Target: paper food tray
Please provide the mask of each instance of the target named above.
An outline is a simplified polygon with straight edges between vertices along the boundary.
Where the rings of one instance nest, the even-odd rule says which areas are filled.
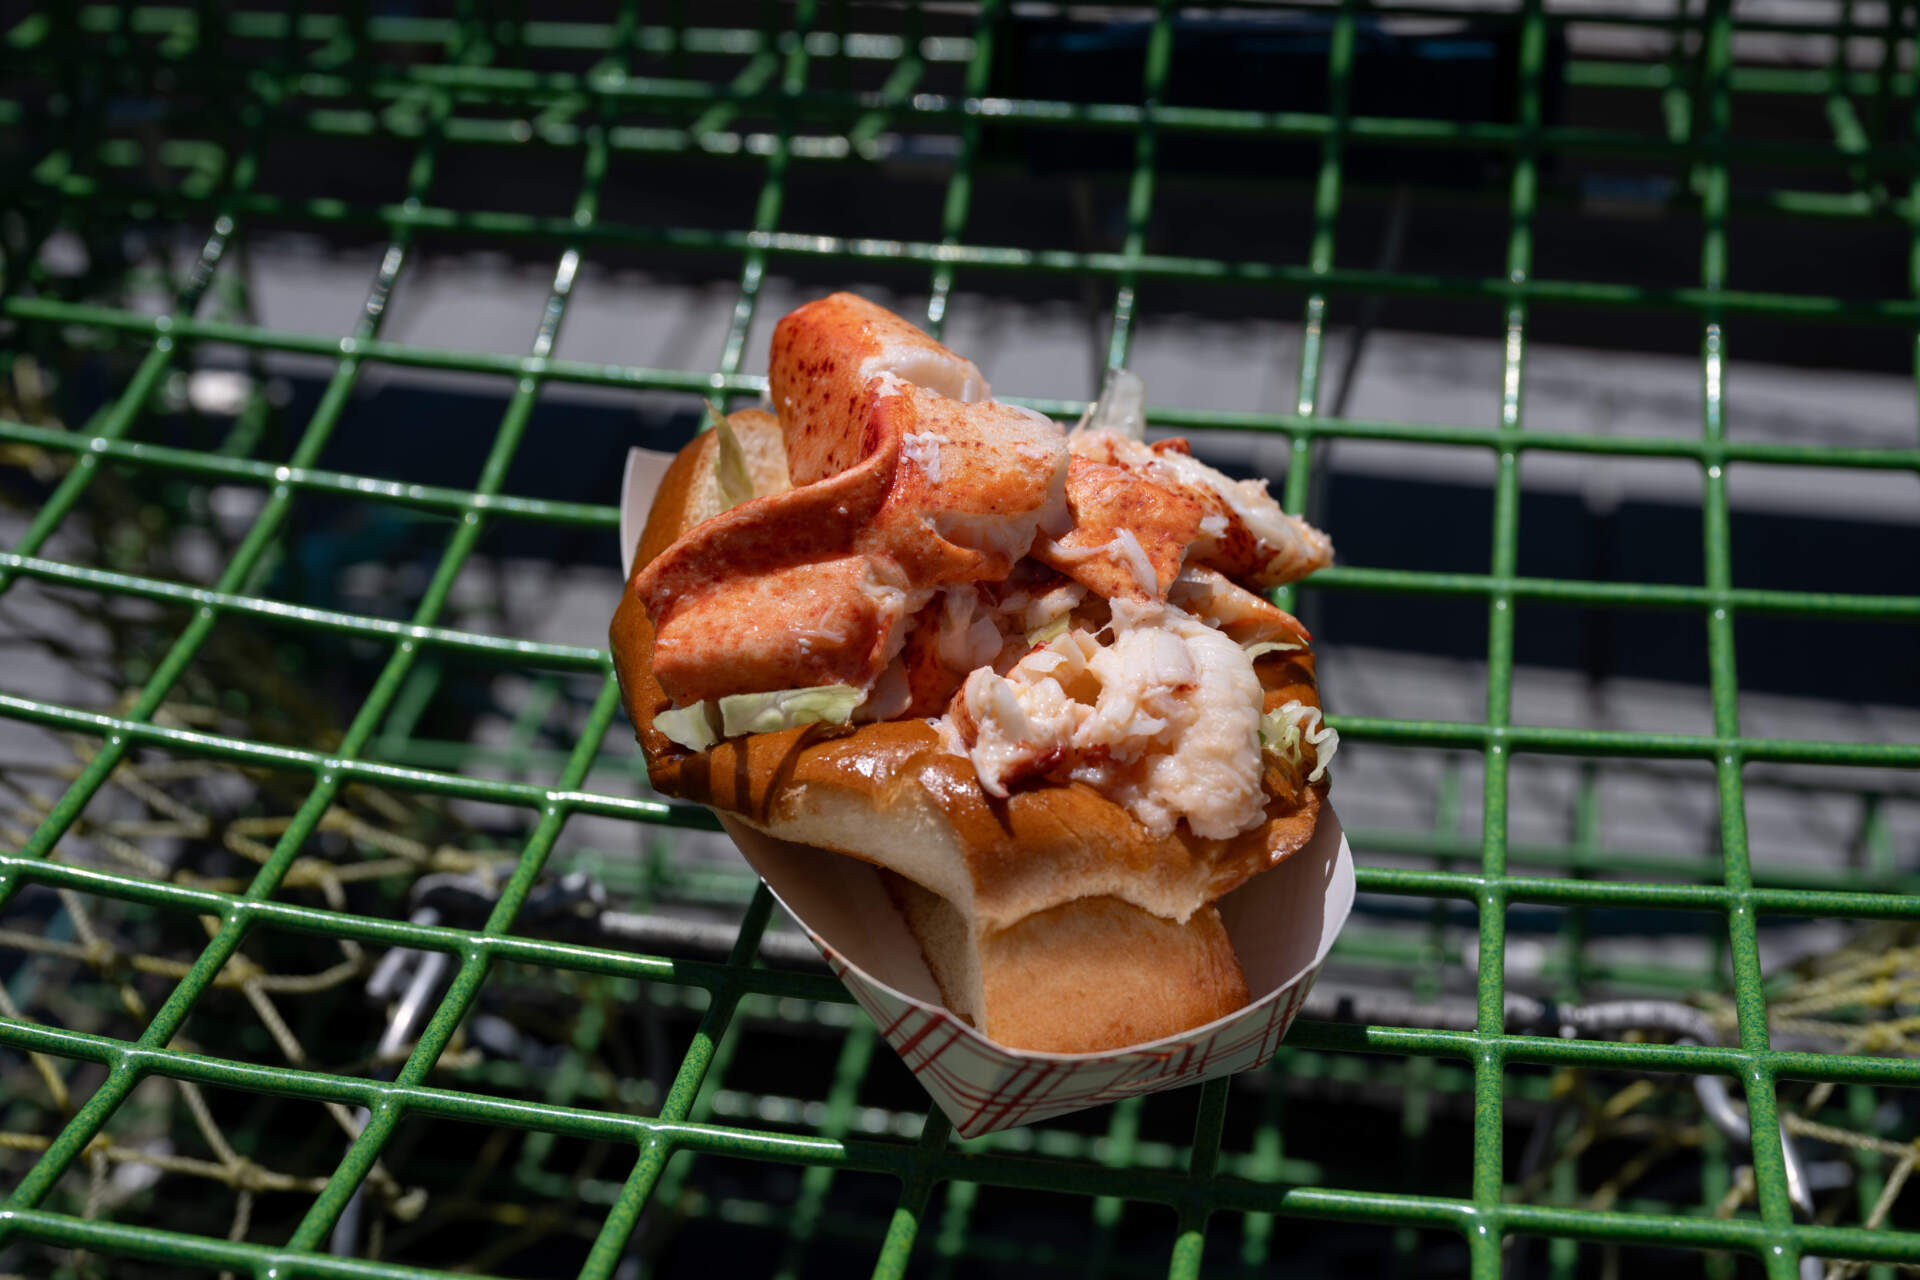
[[[1354,902],[1355,876],[1351,853],[1337,818],[1327,804],[1308,845],[1216,903],[1244,971],[1252,1001],[1234,1014],[1174,1036],[1105,1053],[1061,1054],[1015,1050],[994,1043],[941,1004],[938,988],[915,941],[872,866],[855,858],[775,839],[723,813],[719,819],[750,865],[817,946],[829,965],[963,1137],[972,1137],[1082,1109],[1258,1067],[1270,1060],[1303,1003]],[[630,452],[623,483],[620,533],[626,574],[660,478],[673,456],[636,448]]]

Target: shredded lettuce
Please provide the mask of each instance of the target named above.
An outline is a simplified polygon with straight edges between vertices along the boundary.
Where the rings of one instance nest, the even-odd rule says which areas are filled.
[[[1259,731],[1264,749],[1297,763],[1303,742],[1316,748],[1316,766],[1306,779],[1315,783],[1323,777],[1340,744],[1338,734],[1332,727],[1324,724],[1320,710],[1294,700],[1262,715]]]
[[[1307,646],[1295,642],[1267,640],[1245,646],[1245,652],[1251,661],[1271,652],[1305,651]]]
[[[1071,621],[1070,615],[1063,613],[1040,627],[1027,632],[1025,637],[1028,645],[1038,645],[1045,644],[1065,633],[1069,629]]]
[[[731,737],[748,734],[776,732],[810,723],[846,724],[865,695],[860,688],[844,684],[724,696],[718,700],[724,736]]]
[[[854,685],[832,685],[732,695],[657,714],[653,726],[680,746],[696,751],[707,750],[724,738],[779,731],[814,722],[846,724],[866,695]]]
[[[741,443],[717,405],[709,399],[707,407],[717,439],[715,462],[715,476],[720,497],[726,509],[741,504],[757,495]]]
[[[1108,369],[1098,399],[1088,407],[1076,426],[1075,430],[1108,431],[1131,440],[1143,440],[1145,429],[1144,402],[1144,383],[1137,375],[1123,368]]]
[[[714,708],[710,702],[699,702],[690,706],[658,713],[654,719],[654,727],[678,745],[693,751],[705,750],[718,743],[719,735],[715,726]]]

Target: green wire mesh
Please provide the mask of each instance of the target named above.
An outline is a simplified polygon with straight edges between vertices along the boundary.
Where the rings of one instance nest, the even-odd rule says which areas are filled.
[[[1709,1275],[1798,1276],[1802,1257],[1920,1264],[1920,1234],[1887,1226],[1917,1148],[1871,1131],[1873,1088],[1920,1084],[1902,1027],[1820,1022],[1833,1011],[1911,999],[1875,989],[1914,964],[1898,926],[1920,919],[1920,891],[1895,865],[1820,878],[1756,877],[1747,852],[1745,767],[1761,762],[1914,769],[1920,746],[1743,735],[1733,625],[1745,615],[1920,621],[1920,594],[1824,594],[1733,585],[1726,467],[1737,462],[1915,472],[1920,450],[1730,440],[1725,413],[1725,347],[1744,317],[1826,320],[1912,332],[1920,301],[1756,292],[1727,285],[1731,167],[1760,161],[1847,172],[1848,191],[1780,189],[1742,197],[1786,217],[1895,221],[1911,236],[1910,284],[1920,292],[1920,172],[1912,142],[1875,139],[1855,100],[1916,112],[1907,2],[1874,27],[1755,21],[1714,0],[1697,13],[1582,13],[1579,20],[1676,35],[1667,61],[1571,61],[1567,81],[1647,92],[1662,102],[1663,134],[1552,125],[1542,111],[1551,12],[1538,0],[1502,14],[1520,33],[1513,123],[1370,117],[1349,112],[1358,23],[1374,15],[1451,16],[1452,8],[1332,5],[1326,110],[1274,114],[1165,104],[1175,8],[1155,11],[1137,101],[1100,104],[988,97],[1004,3],[983,3],[966,36],[863,32],[846,5],[803,0],[757,26],[700,26],[626,2],[610,24],[544,22],[464,4],[457,18],[147,6],[49,6],[5,32],[8,66],[62,85],[52,147],[20,165],[0,312],[16,345],[53,332],[138,353],[105,409],[78,430],[36,419],[18,394],[0,444],[59,478],[0,565],[0,594],[28,582],[155,606],[167,636],[107,712],[0,694],[0,714],[82,744],[46,794],[10,779],[32,821],[0,839],[0,909],[31,887],[60,892],[65,935],[6,933],[0,944],[93,966],[108,985],[97,1031],[32,1021],[9,985],[0,1030],[46,1089],[40,1134],[21,1097],[0,1128],[28,1162],[0,1212],[0,1250],[12,1242],[254,1277],[417,1275],[422,1267],[329,1253],[329,1240],[371,1200],[397,1243],[425,1194],[386,1161],[423,1125],[462,1123],[515,1134],[519,1202],[492,1204],[494,1221],[578,1238],[581,1276],[614,1277],[649,1214],[703,1201],[712,1218],[787,1241],[768,1269],[794,1273],[806,1249],[835,1239],[876,1276],[1016,1261],[1188,1277],[1217,1264],[1260,1270],[1279,1236],[1334,1222],[1390,1226],[1403,1258],[1450,1237],[1482,1280],[1499,1276],[1516,1237],[1548,1237],[1553,1274],[1579,1274],[1582,1242],[1695,1250]],[[1333,716],[1347,741],[1473,753],[1482,763],[1479,839],[1460,839],[1458,777],[1432,836],[1359,835],[1362,891],[1392,901],[1464,905],[1478,921],[1476,1023],[1470,1030],[1303,1020],[1274,1071],[1336,1087],[1383,1084],[1401,1099],[1401,1137],[1417,1148],[1436,1098],[1465,1097],[1472,1149],[1465,1169],[1413,1157],[1400,1191],[1347,1186],[1282,1145],[1277,1091],[1259,1092],[1250,1118],[1225,1080],[1198,1089],[1183,1136],[1145,1131],[1138,1100],[1095,1120],[960,1143],[917,1102],[862,1102],[881,1048],[829,977],[760,963],[772,902],[741,873],[566,851],[631,901],[676,893],[728,907],[724,962],[545,937],[517,927],[570,824],[590,819],[712,830],[705,813],[644,797],[604,651],[445,626],[456,584],[491,528],[517,521],[613,537],[614,510],[505,492],[542,390],[557,384],[702,395],[760,392],[741,365],[769,268],[792,262],[924,269],[929,330],[941,331],[958,275],[1063,277],[1110,298],[1108,364],[1128,362],[1140,290],[1160,281],[1213,282],[1307,298],[1294,410],[1283,414],[1156,408],[1157,426],[1267,432],[1290,444],[1284,505],[1305,508],[1318,441],[1392,439],[1475,451],[1495,462],[1491,565],[1484,575],[1338,566],[1313,588],[1485,601],[1489,678],[1477,723]],[[1665,1044],[1508,1033],[1509,908],[1607,909],[1705,913],[1731,970],[1730,1044]],[[1712,732],[1648,733],[1512,724],[1515,606],[1530,602],[1688,611],[1706,626]],[[1697,587],[1519,576],[1521,462],[1527,451],[1679,459],[1700,467],[1705,575]],[[1703,420],[1689,439],[1527,433],[1522,412],[1531,311],[1541,303],[1685,315],[1699,323]],[[1394,294],[1483,301],[1505,309],[1498,421],[1484,425],[1360,421],[1323,412],[1323,345],[1330,298]],[[1578,1150],[1645,1097],[1702,1073],[1734,1080],[1756,1135],[1749,1172],[1697,1118],[1683,1143],[1704,1152],[1701,1205],[1578,1198],[1565,1160],[1516,1183],[1507,1109],[1587,1072],[1633,1081],[1555,1139]],[[1504,272],[1495,278],[1409,276],[1336,262],[1346,148],[1381,143],[1500,152],[1510,170]],[[1646,879],[1590,879],[1606,858],[1585,835],[1570,848],[1518,850],[1506,826],[1515,755],[1703,762],[1718,786],[1719,857],[1629,864]],[[1703,226],[1697,283],[1677,288],[1536,277],[1533,233],[1543,157],[1579,150],[1683,164]],[[1318,146],[1307,260],[1268,262],[1149,253],[1159,155],[1191,138],[1289,139]],[[740,264],[730,327],[711,371],[620,367],[555,357],[578,269],[602,245],[725,257]],[[968,230],[983,123],[1014,130],[1085,129],[1132,139],[1122,248],[1099,252],[972,243]],[[458,490],[318,467],[364,372],[384,365],[504,377],[510,386],[477,481]],[[417,514],[448,532],[407,620],[274,601],[260,591],[298,501],[315,494]],[[519,356],[432,348],[382,338],[383,320],[423,237],[447,232],[545,248],[557,261],[531,346]],[[95,491],[125,470],[153,485],[250,485],[265,496],[207,584],[72,563],[52,551]],[[244,637],[273,630],[386,655],[350,724],[326,743],[293,743],[250,720],[183,721],[169,700],[205,663],[250,664]],[[956,138],[936,240],[851,239],[781,230],[791,164],[862,162],[892,127]],[[265,328],[221,294],[254,223],[374,231],[386,244],[353,331],[338,338]],[[209,449],[142,442],[140,423],[194,350],[210,344],[323,359],[330,376],[282,462],[266,457],[255,405]],[[545,782],[493,777],[481,748],[412,732],[447,664],[465,660],[526,671],[545,706],[571,698],[584,711],[574,747],[547,751]],[[88,218],[206,227],[204,244],[160,313],[69,295],[36,265],[42,240],[76,210]],[[763,170],[749,226],[655,228],[603,218],[600,197],[617,158],[744,155]],[[326,1053],[274,1003],[353,987],[392,948],[442,956],[444,987],[407,1046]],[[434,181],[450,147],[549,149],[580,166],[569,213],[545,216],[435,206]],[[266,151],[294,135],[411,149],[405,199],[385,205],[257,191]],[[483,986],[577,1000],[574,1056],[510,1091],[468,1043]],[[1783,1082],[1814,1083],[1787,1128],[1857,1152],[1862,1226],[1796,1219],[1780,1142]],[[219,1183],[242,1197],[230,1228],[119,1223],[103,1212],[115,1169],[134,1165]],[[487,908],[471,922],[440,923],[358,894],[377,874],[308,856],[329,835],[358,844],[376,868],[480,876]],[[163,130],[156,178],[143,145],[103,133],[99,102],[118,75],[188,79],[221,110]],[[1760,967],[1760,918],[1784,916],[1889,923],[1859,958],[1770,986]],[[1041,1192],[1098,1228],[1092,1259],[971,1231],[983,1200]],[[1887,50],[1877,70],[1737,66],[1735,32],[1877,35]],[[840,1046],[818,1097],[749,1074],[755,1026],[814,1026]],[[661,1084],[581,1066],[635,1001],[680,1028]],[[164,786],[198,770],[240,772],[285,797],[277,818],[166,811]],[[1750,140],[1737,133],[1731,103],[1742,92],[1816,96],[1828,106],[1830,141]],[[250,870],[223,882],[137,870],[136,838],[156,833],[224,842]],[[520,847],[493,851],[408,815],[427,801],[508,806],[529,815]],[[694,1154],[801,1169],[782,1203],[689,1185]],[[212,1160],[141,1146],[155,1081],[174,1082]],[[239,1095],[262,1095],[302,1122],[316,1137],[298,1150],[229,1141]],[[297,935],[331,942],[335,963],[290,976],[241,945]],[[106,910],[192,924],[127,956],[95,924]],[[203,1040],[199,1020],[225,999],[244,1000],[260,1017],[253,1039]],[[298,1198],[293,1228],[276,1244],[250,1241],[247,1215],[274,1196]],[[880,91],[818,87],[816,64],[888,63]],[[1143,1258],[1119,1242],[1143,1206],[1171,1223],[1171,1245]],[[1769,1022],[1826,1026],[1835,1052],[1775,1049]],[[1715,976],[1644,964],[1642,989],[1716,990]],[[146,797],[162,814],[117,826],[95,808],[118,789]],[[848,1215],[834,1198],[864,1177],[882,1185],[881,1217]],[[1357,932],[1341,954],[1406,962],[1431,955]],[[80,838],[126,846],[119,866],[61,856]],[[739,60],[725,84],[684,73],[701,54]],[[1366,866],[1365,847],[1428,858],[1426,868]],[[87,1097],[67,1088],[79,1063],[105,1069]],[[553,52],[592,61],[586,71],[532,69]],[[641,56],[667,58],[672,76],[636,75]],[[1567,868],[1569,875],[1516,875],[1509,861]],[[18,127],[28,106],[0,99],[0,125]],[[925,88],[946,63],[960,91]],[[1026,401],[1070,418],[1082,403]]]

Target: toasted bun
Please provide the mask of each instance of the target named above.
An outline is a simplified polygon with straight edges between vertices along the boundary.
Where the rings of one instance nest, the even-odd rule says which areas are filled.
[[[1246,984],[1211,903],[1303,846],[1313,832],[1326,784],[1307,784],[1304,767],[1269,766],[1267,820],[1227,841],[1198,838],[1183,824],[1157,839],[1123,807],[1081,783],[1037,785],[998,800],[984,792],[970,762],[943,750],[929,724],[917,719],[843,727],[817,725],[723,741],[705,752],[689,752],[654,729],[653,718],[673,705],[651,672],[652,629],[631,580],[610,628],[614,665],[657,791],[731,813],[772,836],[861,858],[899,875],[949,906],[959,925],[922,900],[906,913],[951,1006],[1004,1045],[1075,1053],[1139,1042],[1210,1021],[1246,1003]],[[662,480],[634,561],[634,575],[689,528],[719,511],[710,432],[683,449]],[[1256,663],[1269,710],[1291,700],[1318,706],[1311,652],[1269,654]],[[755,412],[728,419],[748,451],[779,447],[779,426],[771,416]]]
[[[1094,1052],[1144,1043],[1203,1025],[1243,1007],[1250,999],[1242,971],[1217,909],[1204,906],[1183,924],[1165,920],[1111,896],[1088,897],[1059,905],[975,940],[965,918],[948,901],[897,874],[881,872],[887,888],[919,943],[946,1003],[994,1041],[1019,1049],[1068,1053]]]
[[[719,439],[715,431],[703,431],[679,452],[657,491],[647,525],[633,563],[636,571],[651,561],[683,531],[726,510],[719,488],[715,464]],[[781,432],[776,417],[762,410],[750,409],[728,414],[727,422],[741,444],[756,495],[787,490],[789,483]]]

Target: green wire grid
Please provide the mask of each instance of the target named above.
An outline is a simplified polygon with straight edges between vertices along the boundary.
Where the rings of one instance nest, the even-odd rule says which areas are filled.
[[[887,1277],[930,1255],[937,1274],[995,1253],[968,1230],[983,1189],[1089,1196],[1107,1250],[1127,1205],[1160,1205],[1176,1219],[1168,1275],[1197,1275],[1215,1216],[1245,1214],[1244,1257],[1257,1263],[1279,1216],[1455,1235],[1479,1280],[1498,1278],[1512,1237],[1551,1236],[1557,1274],[1571,1274],[1570,1242],[1658,1244],[1744,1255],[1776,1280],[1796,1276],[1802,1256],[1920,1263],[1920,1233],[1797,1223],[1788,1196],[1776,1089],[1783,1080],[1907,1088],[1920,1082],[1920,1064],[1900,1057],[1774,1049],[1757,938],[1760,915],[1920,921],[1913,877],[1755,880],[1745,831],[1744,767],[1753,762],[1920,768],[1920,745],[1754,738],[1741,734],[1733,620],[1747,614],[1916,622],[1920,597],[1742,589],[1732,585],[1725,467],[1735,463],[1920,471],[1920,450],[1733,441],[1725,419],[1725,350],[1747,316],[1914,328],[1920,301],[1752,292],[1727,286],[1727,218],[1736,209],[1907,229],[1912,292],[1920,295],[1920,172],[1912,142],[1872,138],[1853,103],[1869,97],[1915,115],[1915,73],[1900,66],[1915,6],[1891,5],[1878,70],[1737,66],[1735,31],[1862,34],[1854,26],[1737,20],[1729,0],[1667,15],[1581,13],[1578,20],[1675,34],[1667,63],[1571,62],[1568,81],[1659,94],[1663,134],[1548,125],[1541,94],[1552,14],[1537,0],[1506,13],[1521,35],[1514,124],[1356,116],[1349,108],[1358,23],[1379,16],[1456,16],[1453,8],[1340,2],[1307,10],[1330,17],[1329,98],[1322,114],[1194,109],[1161,101],[1174,51],[1173,5],[1161,2],[1150,30],[1139,101],[1096,105],[987,97],[1004,0],[982,3],[970,35],[927,37],[848,31],[849,7],[802,0],[756,29],[651,22],[628,0],[612,24],[540,22],[467,4],[451,19],[145,5],[52,6],[5,33],[8,65],[61,82],[51,147],[22,166],[0,315],[16,335],[57,331],[140,350],[140,361],[104,411],[78,431],[0,420],[0,441],[71,457],[71,466],[0,565],[0,593],[24,579],[183,608],[186,626],[112,714],[0,694],[0,715],[99,743],[29,839],[0,854],[0,908],[31,885],[212,919],[210,936],[134,1040],[0,1019],[0,1044],[107,1071],[0,1207],[0,1247],[14,1239],[268,1277],[436,1274],[327,1252],[328,1239],[406,1120],[457,1120],[614,1144],[633,1161],[623,1180],[531,1182],[600,1214],[581,1276],[612,1277],[648,1205],[679,1199],[688,1152],[802,1166],[798,1201],[770,1218],[796,1242],[835,1230],[826,1197],[835,1174],[883,1174],[899,1187],[871,1269]],[[1471,1097],[1471,1188],[1459,1195],[1320,1186],[1317,1166],[1282,1153],[1272,1094],[1252,1152],[1223,1151],[1229,1082],[1201,1087],[1189,1142],[1140,1138],[1141,1103],[1116,1106],[1098,1142],[1048,1128],[960,1144],[937,1113],[862,1121],[854,1095],[878,1047],[830,978],[756,964],[773,903],[734,878],[714,898],[745,903],[725,962],[701,962],[521,935],[515,924],[569,821],[586,816],[713,830],[703,811],[588,785],[619,707],[602,649],[514,640],[442,625],[454,585],[488,528],[507,520],[614,533],[613,509],[502,492],[542,389],[557,383],[695,394],[757,394],[765,380],[740,371],[767,272],[775,262],[925,267],[928,329],[939,334],[959,275],[1057,275],[1111,290],[1109,365],[1128,361],[1139,293],[1160,281],[1216,282],[1306,298],[1295,408],[1284,414],[1155,408],[1156,426],[1269,432],[1290,442],[1284,505],[1303,510],[1320,441],[1395,440],[1482,450],[1495,460],[1493,540],[1485,575],[1335,567],[1314,588],[1485,599],[1489,681],[1480,723],[1332,716],[1347,740],[1477,753],[1483,764],[1480,837],[1404,836],[1400,851],[1433,858],[1432,870],[1361,866],[1366,893],[1469,907],[1477,920],[1477,1024],[1469,1031],[1305,1021],[1291,1035],[1281,1070],[1381,1079],[1405,1091],[1405,1132],[1422,1131],[1425,1100],[1443,1075]],[[150,1077],[364,1109],[366,1120],[282,1246],[102,1221],[45,1208],[51,1192]],[[1757,1216],[1725,1217],[1514,1202],[1505,1183],[1507,1103],[1537,1087],[1526,1066],[1734,1078],[1751,1115]],[[1738,1030],[1734,1045],[1629,1043],[1506,1033],[1508,911],[1522,906],[1636,908],[1708,912],[1724,922]],[[392,1079],[266,1065],[175,1046],[176,1036],[250,933],[268,929],[444,954],[452,979]],[[637,1110],[583,1089],[530,1102],[431,1081],[488,977],[512,967],[706,996],[667,1089]],[[277,899],[302,848],[352,787],[524,808],[534,825],[480,928],[409,922]],[[1713,724],[1707,735],[1581,730],[1511,723],[1515,605],[1527,601],[1689,611],[1706,625]],[[233,892],[51,860],[92,801],[141,748],[306,778],[304,798],[244,890]],[[1526,451],[1690,460],[1701,467],[1705,579],[1701,586],[1566,581],[1518,575],[1520,464]],[[1538,303],[1683,314],[1699,322],[1704,416],[1694,439],[1527,433],[1522,413],[1529,316]],[[1330,300],[1367,293],[1481,300],[1505,309],[1499,419],[1490,425],[1375,422],[1327,416],[1321,375]],[[1505,273],[1497,278],[1410,276],[1337,264],[1346,148],[1380,143],[1498,150],[1511,161]],[[1707,763],[1718,786],[1720,858],[1629,866],[1703,881],[1580,879],[1609,863],[1588,832],[1570,855],[1508,840],[1509,780],[1516,753]],[[388,646],[388,658],[338,743],[307,750],[158,722],[169,694],[221,623],[288,627]],[[1543,157],[1564,151],[1649,157],[1690,167],[1681,206],[1704,220],[1698,284],[1668,288],[1536,277],[1532,250]],[[579,740],[546,785],[404,762],[371,748],[416,676],[461,656],[597,681]],[[1317,141],[1311,246],[1304,264],[1183,257],[1147,251],[1161,149],[1188,135]],[[712,372],[608,366],[553,355],[581,262],[600,245],[725,254],[742,263],[729,328]],[[1134,138],[1119,252],[1041,250],[969,242],[976,162],[986,124],[1002,130],[1103,129]],[[411,618],[402,622],[263,599],[258,581],[298,498],[314,493],[444,515],[453,529]],[[512,386],[473,488],[436,488],[317,467],[368,365],[505,375]],[[67,563],[44,553],[108,465],[200,484],[251,484],[267,496],[215,581],[205,587]],[[422,236],[448,231],[544,247],[557,261],[531,346],[520,356],[437,349],[382,338],[382,323]],[[134,439],[146,406],[197,345],[325,357],[332,374],[285,462]],[[387,240],[354,331],[335,339],[199,314],[248,229],[259,222],[375,230]],[[791,163],[864,164],[887,128],[958,136],[936,241],[849,239],[780,230]],[[42,239],[72,214],[210,228],[185,284],[162,315],[66,297],[35,264]],[[600,197],[616,157],[745,156],[764,170],[749,226],[649,228],[604,220]],[[792,1003],[844,1037],[825,1108],[719,1088],[747,1020]],[[574,158],[580,177],[568,216],[466,211],[429,202],[448,147],[540,148]],[[377,206],[256,191],[265,149],[292,135],[411,146],[405,199]],[[219,127],[157,143],[172,184],[129,182],[148,157],[104,130],[102,98],[158,69],[186,73],[222,107]],[[1747,140],[1735,132],[1730,103],[1738,92],[1816,95],[1829,105],[1832,143]],[[1729,167],[1754,160],[1846,179],[1850,189],[1735,194]],[[641,56],[744,58],[730,83],[634,74]],[[813,71],[855,59],[894,65],[878,92],[818,88]],[[597,57],[587,72],[519,69],[515,59],[544,51]],[[1515,875],[1509,863],[1558,859],[1579,875]],[[922,88],[941,63],[960,70],[960,93]],[[272,47],[261,58],[227,61],[228,39]],[[20,127],[28,104],[0,100],[0,126]],[[438,61],[402,62],[393,50],[438,48]],[[1070,418],[1081,402],[1025,401]],[[685,123],[623,123],[636,112]],[[772,1112],[797,1133],[755,1125]]]

